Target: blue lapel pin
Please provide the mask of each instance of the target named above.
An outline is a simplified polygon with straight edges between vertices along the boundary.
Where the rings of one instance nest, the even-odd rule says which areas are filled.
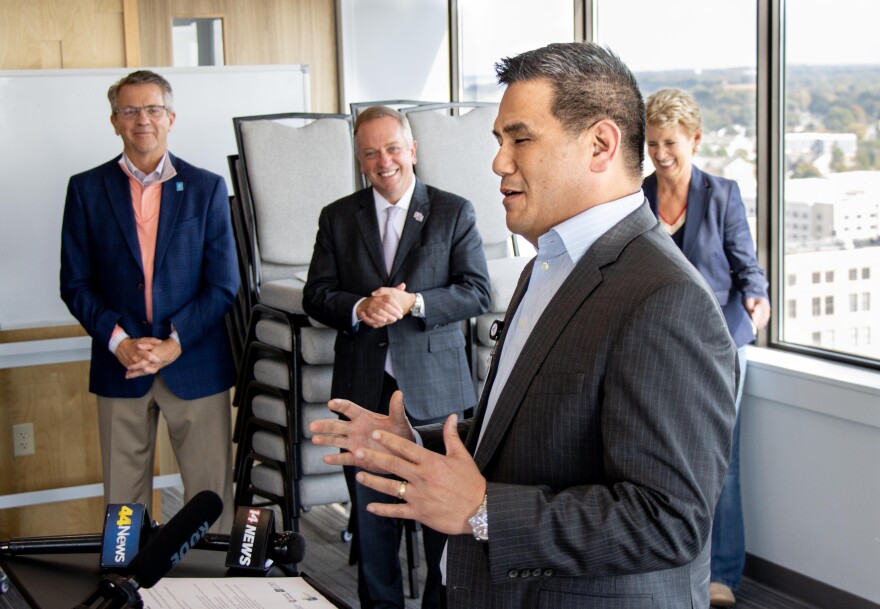
[[[184,184],[182,181],[178,181],[177,183],[176,181],[176,191],[180,192],[184,191]]]

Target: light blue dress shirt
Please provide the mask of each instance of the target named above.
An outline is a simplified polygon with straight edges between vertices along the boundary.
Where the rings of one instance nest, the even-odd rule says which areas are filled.
[[[521,352],[539,319],[553,297],[586,252],[601,236],[644,203],[644,193],[640,190],[635,193],[614,201],[592,207],[558,225],[539,238],[536,257],[527,290],[511,321],[499,362],[497,374],[492,386],[480,435],[481,440],[499,397]]]

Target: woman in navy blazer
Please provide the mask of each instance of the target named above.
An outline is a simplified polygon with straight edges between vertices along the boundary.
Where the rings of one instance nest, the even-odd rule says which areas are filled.
[[[646,105],[647,123],[646,134],[648,153],[656,171],[645,179],[643,189],[651,207],[663,227],[706,280],[721,305],[730,333],[739,350],[740,374],[736,405],[738,411],[745,375],[744,346],[754,340],[756,330],[764,328],[769,320],[770,307],[764,271],[758,264],[739,189],[735,182],[707,174],[693,165],[693,157],[701,140],[701,122],[699,108],[691,95],[679,89],[664,89],[649,97]],[[744,566],[745,548],[739,482],[739,423],[737,419],[728,474],[713,518],[710,599],[712,606],[731,606],[736,602],[733,592],[738,586]]]

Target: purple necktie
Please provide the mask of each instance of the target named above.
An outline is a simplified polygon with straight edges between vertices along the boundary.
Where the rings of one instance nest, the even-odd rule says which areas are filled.
[[[390,275],[393,262],[399,242],[399,237],[395,229],[394,222],[395,215],[400,209],[393,205],[386,208],[386,218],[383,241],[383,252],[387,271]]]

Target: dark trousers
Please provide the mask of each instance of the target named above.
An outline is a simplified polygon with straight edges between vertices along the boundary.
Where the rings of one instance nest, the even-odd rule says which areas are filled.
[[[397,502],[394,498],[357,483],[354,479],[357,468],[345,467],[345,473],[356,514],[356,529],[358,548],[358,592],[361,609],[404,609],[403,577],[399,557],[400,539],[403,525],[400,520],[377,516],[365,510],[368,503],[386,503]],[[422,525],[424,547],[427,572],[425,589],[422,598],[422,609],[440,609],[440,576],[439,563],[446,540],[445,535]],[[388,414],[388,403],[393,393],[398,387],[394,378],[385,374],[381,399],[377,411],[382,414]],[[409,419],[413,426],[446,420],[444,418],[428,420]]]

